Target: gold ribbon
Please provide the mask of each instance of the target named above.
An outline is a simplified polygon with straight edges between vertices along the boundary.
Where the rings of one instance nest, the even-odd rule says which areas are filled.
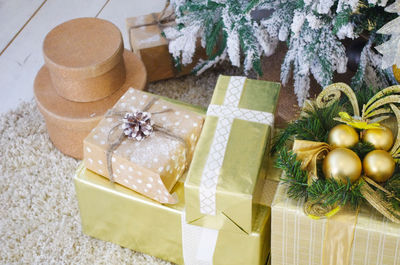
[[[345,205],[338,214],[334,215],[332,218],[328,218],[325,228],[325,232],[323,241],[322,252],[323,250],[321,260],[323,265],[348,265],[350,261],[350,256],[352,249],[354,238],[354,233],[357,222],[359,209],[355,212],[351,209]]]
[[[334,120],[336,120],[340,122],[345,123],[350,126],[361,130],[372,129],[377,129],[381,128],[380,124],[376,122],[369,123],[369,122],[350,116],[347,112],[339,112],[339,114],[340,118],[334,118]]]
[[[322,256],[321,260],[323,265],[346,265],[350,264],[350,257],[352,250],[356,225],[357,223],[360,207],[359,206],[355,212],[348,206],[340,207],[340,212],[336,214],[338,210],[332,214],[325,214],[328,218],[326,223],[322,251]],[[390,192],[379,185],[369,178],[364,176],[361,180],[365,182],[361,188],[361,192],[366,200],[376,209],[382,214],[394,223],[400,223],[400,218],[399,211],[397,211],[388,203],[382,199],[381,194],[370,187],[373,186],[382,191],[389,196],[393,196],[396,200],[400,201],[400,199],[395,197]],[[337,208],[335,208],[329,213],[332,213]],[[397,212],[397,217],[395,213],[395,212]]]
[[[114,182],[113,170],[112,163],[112,155],[113,153],[127,137],[122,131],[115,140],[111,142],[111,138],[114,133],[122,124],[120,121],[118,124],[111,128],[108,134],[107,141],[109,144],[106,152],[107,164],[107,168],[109,176],[110,181]],[[176,140],[182,143],[185,149],[185,167],[187,167],[188,159],[188,145],[183,138],[173,134],[173,133],[160,125],[154,124],[153,126],[153,130],[161,133],[165,136]],[[105,117],[119,117],[121,120],[125,115],[130,112],[126,111],[121,111],[117,112],[110,110],[106,113]],[[154,97],[145,106],[142,111],[145,112],[149,110],[159,98]],[[172,109],[164,109],[166,110],[151,113],[152,115],[156,115],[172,111]]]
[[[297,156],[298,159],[302,161],[301,168],[304,170],[308,171],[308,185],[310,185],[314,179],[314,181],[318,179],[317,172],[317,161],[324,158],[333,148],[329,144],[322,142],[317,142],[305,140],[295,140],[293,146],[293,150]]]
[[[321,201],[306,201],[304,205],[304,210],[305,214],[311,218],[311,219],[318,220],[322,218],[328,218],[333,216],[342,208],[339,206],[330,206],[332,205],[327,206]]]
[[[307,181],[308,185],[311,185],[313,181],[318,181],[317,170],[317,161],[323,159],[333,148],[329,144],[322,142],[317,142],[305,140],[295,140],[293,146],[293,150],[296,155],[297,159],[301,160],[301,169],[308,171],[308,179]],[[323,204],[323,201],[312,201],[308,200],[304,205],[304,211],[310,218],[314,219],[318,219],[332,216],[340,210],[340,206],[327,206]]]
[[[379,190],[386,194],[387,197],[392,198],[400,202],[400,199],[380,185],[376,183],[371,179],[366,176],[363,176],[362,179],[364,183],[361,187],[361,192],[364,198],[376,209],[387,218],[393,222],[400,224],[400,211],[393,208],[393,206],[383,198],[382,194],[377,190]],[[374,190],[371,186],[372,186],[378,189]]]

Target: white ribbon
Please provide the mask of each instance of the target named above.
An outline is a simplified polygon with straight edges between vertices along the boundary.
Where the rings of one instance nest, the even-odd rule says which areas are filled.
[[[212,265],[215,248],[218,237],[218,230],[211,229],[193,225],[186,223],[185,212],[183,212],[181,221],[182,227],[182,247],[184,262],[185,265]]]
[[[218,180],[222,166],[230,133],[232,125],[234,119],[238,119],[271,125],[273,125],[274,117],[272,113],[240,108],[238,107],[246,79],[246,77],[234,76],[230,78],[223,105],[210,105],[207,112],[207,116],[215,116],[219,117],[209,153],[206,162],[202,175],[199,189],[200,211],[203,214],[212,215],[216,215],[216,191]]]

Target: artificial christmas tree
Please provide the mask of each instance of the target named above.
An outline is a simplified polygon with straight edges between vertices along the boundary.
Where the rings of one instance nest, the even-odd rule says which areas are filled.
[[[325,86],[332,82],[334,72],[342,73],[346,71],[347,58],[345,48],[341,40],[347,38],[354,39],[362,34],[367,35],[368,41],[362,50],[358,70],[354,77],[353,88],[359,88],[365,84],[377,87],[385,87],[391,84],[387,71],[380,68],[381,56],[373,50],[374,44],[379,44],[387,38],[375,33],[377,29],[394,17],[392,13],[386,13],[383,7],[392,2],[387,0],[339,1],[324,1],[302,0],[291,1],[275,0],[230,0],[208,1],[194,0],[190,1],[172,0],[175,9],[177,26],[164,29],[165,36],[171,40],[169,46],[170,51],[174,57],[181,60],[183,64],[191,63],[196,45],[196,41],[199,37],[208,54],[208,60],[200,62],[194,70],[199,73],[225,59],[229,59],[234,66],[243,66],[246,72],[252,69],[261,74],[261,57],[273,54],[279,41],[286,41],[288,48],[281,69],[281,79],[284,85],[288,82],[292,69],[294,80],[294,89],[300,106],[309,95],[311,74],[321,86]],[[241,63],[241,53],[245,59]],[[253,15],[256,10],[258,15]]]
[[[393,72],[395,80],[400,83],[400,71],[398,67],[400,64],[400,17],[398,17],[384,25],[383,27],[378,30],[378,33],[387,35],[391,35],[391,39],[375,48],[383,55],[382,64],[383,69],[390,67],[392,67]],[[396,2],[389,6],[385,8],[385,11],[392,13],[396,13],[400,16],[400,1],[398,0]]]

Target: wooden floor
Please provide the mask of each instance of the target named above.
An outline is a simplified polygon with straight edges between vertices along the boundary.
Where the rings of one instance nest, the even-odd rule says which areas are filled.
[[[125,47],[130,49],[125,22],[126,18],[160,11],[164,7],[165,0],[151,0],[147,1],[139,0],[0,0],[0,89],[1,95],[0,114],[5,112],[10,109],[15,108],[21,101],[30,100],[33,96],[33,81],[38,71],[43,64],[42,43],[46,34],[53,28],[59,24],[71,19],[81,17],[97,17],[111,21],[121,30],[124,40]]]

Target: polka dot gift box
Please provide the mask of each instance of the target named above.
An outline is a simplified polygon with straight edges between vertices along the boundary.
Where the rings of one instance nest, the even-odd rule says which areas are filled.
[[[154,95],[131,88],[126,93],[106,115],[96,128],[92,131],[84,141],[84,163],[87,168],[107,178],[159,202],[167,204],[173,204],[177,202],[176,197],[170,192],[178,180],[188,167],[203,124],[203,116],[186,108],[159,98]]]

